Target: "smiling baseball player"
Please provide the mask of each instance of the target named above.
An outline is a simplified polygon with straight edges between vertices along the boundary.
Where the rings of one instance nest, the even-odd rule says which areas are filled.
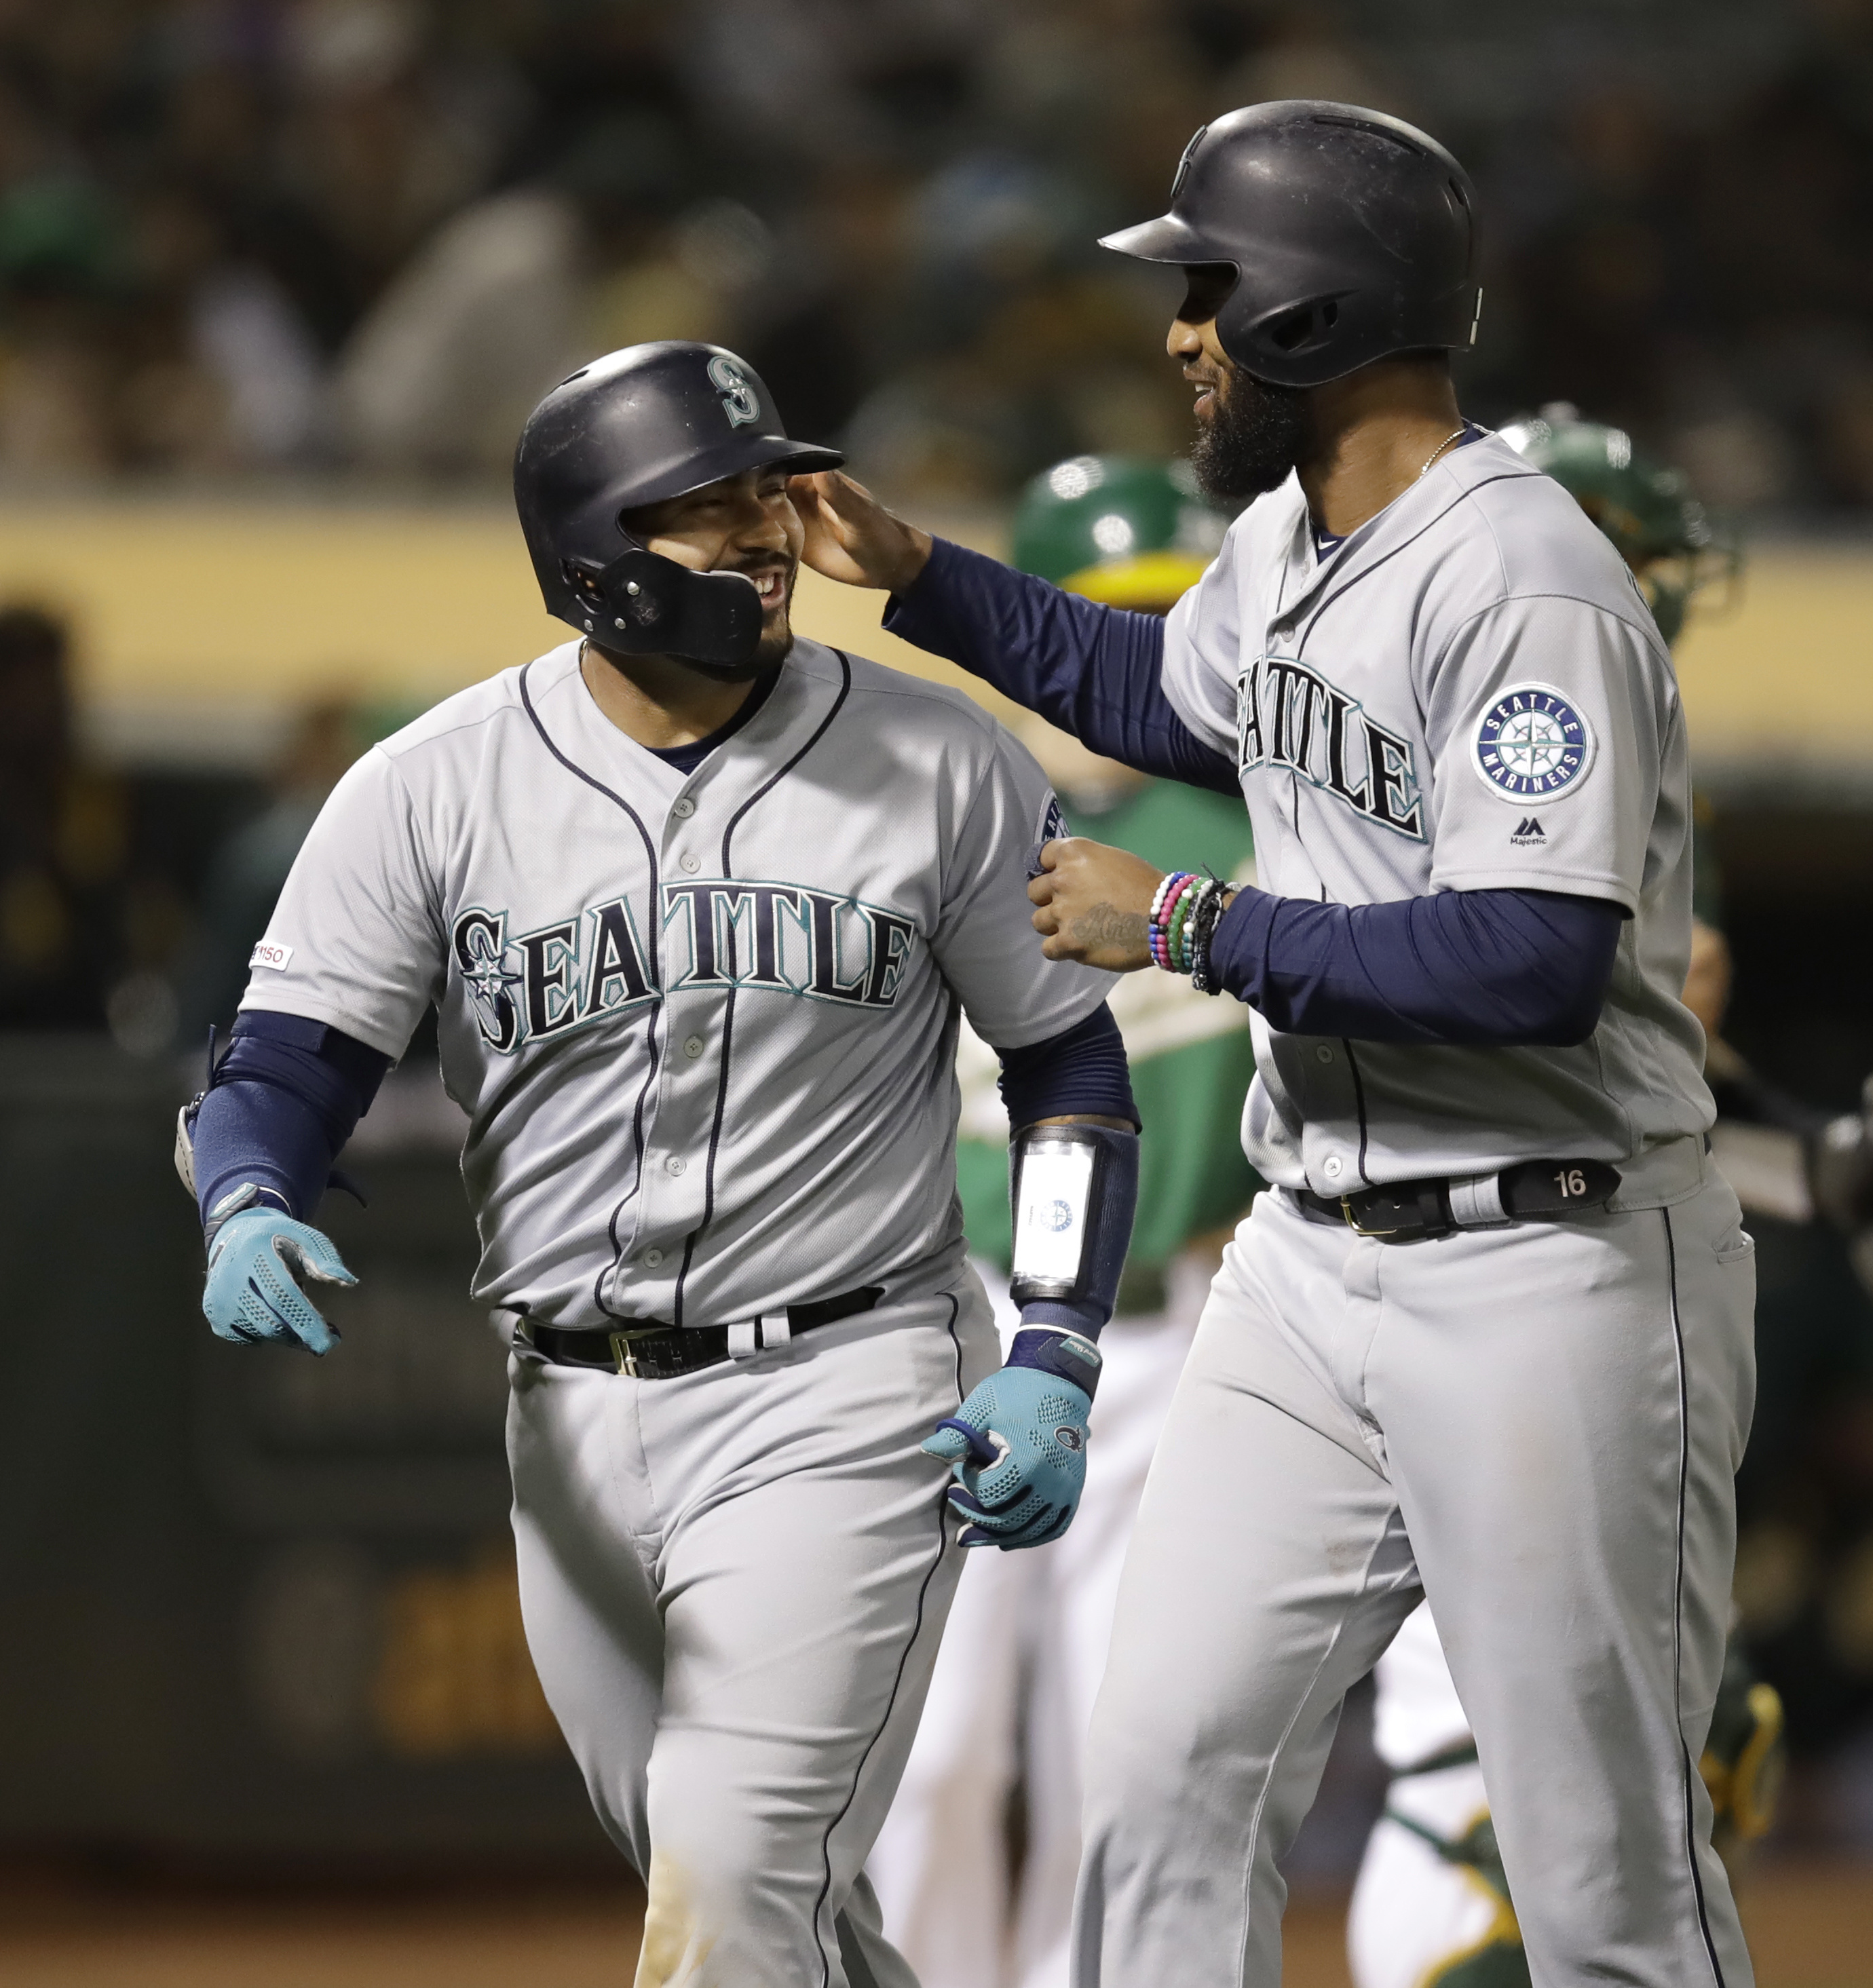
[[[1412,127],[1353,106],[1303,100],[1236,110],[1196,134],[1176,172],[1170,211],[1107,245],[1185,271],[1188,289],[1168,343],[1197,390],[1199,477],[1219,497],[1253,498],[1213,566],[1163,623],[1081,601],[908,527],[833,475],[803,499],[808,557],[832,576],[891,589],[895,631],[958,660],[1107,756],[1245,797],[1261,887],[1236,889],[1079,840],[1052,844],[1033,890],[1049,956],[1178,972],[1256,1010],[1244,1146],[1271,1182],[1226,1254],[1145,1489],[1092,1735],[1074,1969],[1086,1988],[1275,1988],[1283,1887],[1277,1865],[1313,1799],[1344,1696],[1428,1597],[1473,1731],[1535,1980],[1746,1988],[1750,1971],[1697,1768],[1719,1679],[1734,1543],[1733,1480],[1752,1408],[1753,1246],[1707,1151],[1701,1030],[1680,1001],[1690,938],[1689,795],[1685,725],[1669,657],[1627,567],[1565,491],[1459,412],[1445,354],[1471,342],[1479,313],[1473,190],[1454,158]]]
[[[1356,1988],[1527,1988],[1530,1977],[1468,1720],[1446,1664],[1428,1604],[1419,1604],[1374,1668],[1374,1747],[1392,1774],[1384,1810],[1368,1841],[1348,1910],[1348,1957]],[[1681,474],[1648,460],[1623,431],[1582,420],[1571,407],[1557,403],[1504,428],[1500,438],[1568,491],[1630,566],[1664,641],[1674,644],[1696,596],[1707,588],[1726,594],[1740,566],[1739,553],[1712,525]],[[1781,1702],[1773,1688],[1755,1677],[1743,1649],[1733,1636],[1699,1773],[1713,1798],[1716,1844],[1734,1883],[1750,1845],[1770,1827],[1780,1768]],[[1696,867],[1692,965],[1682,997],[1703,1026],[1718,1112],[1712,1155],[1723,1166],[1725,1099],[1741,1087],[1717,1082],[1728,951],[1712,925],[1721,897],[1713,853],[1699,841]],[[1760,1236],[1747,1179],[1729,1176]]]
[[[958,1568],[945,1498],[965,1514],[961,1542],[1028,1546],[1065,1530],[1084,1480],[1085,1426],[1136,1189],[1135,1118],[1104,974],[1042,958],[1026,894],[1035,848],[1060,825],[1035,762],[968,699],[791,635],[788,609],[801,543],[787,473],[840,459],[787,438],[757,376],[718,347],[668,342],[614,353],[563,382],[529,418],[516,460],[520,519],[546,605],[583,637],[446,701],[355,766],[313,827],[261,945],[231,1050],[192,1119],[192,1163],[210,1244],[205,1311],[224,1337],[333,1343],[295,1276],[349,1280],[330,1243],[305,1221],[377,1079],[434,1003],[446,1086],[470,1118],[461,1164],[483,1246],[474,1291],[512,1330],[513,1520],[529,1647],[602,1821],[647,1884],[641,1983],[908,1984],[860,1870],[903,1765]],[[1023,1330],[999,1371],[988,1303],[965,1261],[954,1179],[959,1013],[999,1052],[1013,1137]]]

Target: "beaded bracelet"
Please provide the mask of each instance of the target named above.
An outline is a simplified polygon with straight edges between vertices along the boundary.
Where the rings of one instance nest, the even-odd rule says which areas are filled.
[[[1183,942],[1189,918],[1200,892],[1202,879],[1191,874],[1167,902],[1166,914],[1165,949],[1171,970],[1180,973],[1188,971]]]
[[[1169,873],[1161,878],[1155,892],[1148,917],[1148,939],[1153,962],[1162,968],[1165,963],[1161,935],[1161,922],[1165,900],[1177,880],[1177,873]]]
[[[1172,872],[1162,879],[1155,894],[1148,918],[1148,945],[1153,962],[1165,971],[1190,975],[1195,990],[1212,995],[1220,991],[1211,978],[1209,955],[1215,930],[1223,913],[1225,898],[1242,887],[1210,875],[1206,879],[1187,872]]]
[[[1212,878],[1206,887],[1193,917],[1190,943],[1192,958],[1191,976],[1195,990],[1212,996],[1221,992],[1211,973],[1210,949],[1215,931],[1225,909],[1225,898],[1239,887]]]
[[[1189,970],[1188,939],[1192,915],[1202,901],[1203,886],[1192,880],[1192,884],[1179,895],[1170,915],[1167,933],[1167,948],[1174,972],[1186,974]]]
[[[1162,879],[1155,894],[1148,921],[1149,945],[1153,962],[1166,972],[1179,972],[1171,945],[1172,922],[1178,907],[1200,881],[1192,873],[1171,872]]]
[[[1170,873],[1161,877],[1155,893],[1148,915],[1148,945],[1153,963],[1161,967],[1163,964],[1158,941],[1158,922],[1164,901],[1177,873]]]

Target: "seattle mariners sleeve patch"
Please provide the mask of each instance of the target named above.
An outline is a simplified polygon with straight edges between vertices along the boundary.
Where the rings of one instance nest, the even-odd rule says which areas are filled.
[[[1530,682],[1506,690],[1486,707],[1476,728],[1472,760],[1481,779],[1501,799],[1513,803],[1557,798],[1577,786],[1587,776],[1594,759],[1596,739],[1587,720],[1559,691],[1547,685]]]

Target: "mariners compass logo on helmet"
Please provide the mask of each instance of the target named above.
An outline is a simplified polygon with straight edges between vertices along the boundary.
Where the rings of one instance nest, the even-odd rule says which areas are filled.
[[[1476,730],[1472,760],[1480,776],[1503,799],[1517,802],[1532,798],[1553,799],[1572,788],[1588,773],[1596,750],[1594,734],[1586,719],[1555,688],[1539,684],[1523,684],[1504,691],[1486,708]]]

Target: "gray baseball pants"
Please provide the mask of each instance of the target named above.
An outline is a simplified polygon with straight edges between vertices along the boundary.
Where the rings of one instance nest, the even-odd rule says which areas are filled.
[[[1753,1402],[1753,1249],[1728,1185],[1713,1174],[1678,1205],[1388,1246],[1307,1220],[1280,1190],[1261,1196],[1226,1253],[1152,1467],[1121,1584],[1114,1641],[1090,1740],[1085,1854],[1076,1908],[1076,1988],[1278,1988],[1284,1885],[1276,1867],[1313,1799],[1345,1692],[1372,1666],[1422,1593],[1428,1595],[1479,1750],[1500,1845],[1537,1988],[1751,1988],[1751,1971],[1723,1868],[1709,1848],[1710,1804],[1697,1770],[1721,1669],[1734,1550],[1733,1483]]]
[[[884,1940],[863,1865],[902,1773],[961,1564],[941,1497],[948,1471],[918,1445],[999,1359],[999,1342],[981,1286],[969,1272],[952,1291],[820,1329],[749,1361],[655,1382],[513,1359],[508,1432],[522,1604],[529,1646],[547,1698],[583,1773],[600,1821],[646,1883],[648,1905],[637,1988],[915,1988],[909,1969]]]

